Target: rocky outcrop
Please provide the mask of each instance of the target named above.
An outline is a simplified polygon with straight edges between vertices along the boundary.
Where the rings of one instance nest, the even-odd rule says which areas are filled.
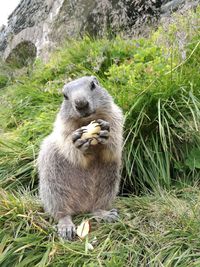
[[[37,55],[44,59],[47,57],[50,51],[64,40],[71,37],[77,37],[82,36],[86,33],[95,36],[101,36],[107,34],[112,35],[121,32],[126,35],[131,35],[144,32],[145,25],[156,23],[161,17],[166,16],[178,9],[197,5],[200,1],[196,0],[189,1],[185,0],[148,0],[146,1],[140,0],[66,0],[22,0],[18,6],[9,17],[8,26],[0,28],[0,52],[4,59],[10,61],[18,55],[18,58],[22,58],[19,54],[23,47],[25,58],[29,56],[34,57]]]
[[[37,54],[38,56],[45,57],[45,50],[48,46],[50,48],[54,45],[51,42],[50,33],[53,27],[53,23],[58,15],[64,1],[64,0],[22,0],[18,6],[8,18],[8,26],[3,28],[2,35],[3,38],[0,37],[0,51],[2,54],[3,58],[9,61],[14,57],[13,52],[16,56],[17,51],[21,52],[21,43],[23,43],[23,49],[32,53],[29,55],[33,55]],[[36,51],[36,53],[32,51]]]
[[[162,1],[161,12],[161,16],[167,16],[171,13],[180,10],[183,12],[189,9],[196,7],[200,2],[199,0],[193,0],[189,1],[183,0],[164,0]]]

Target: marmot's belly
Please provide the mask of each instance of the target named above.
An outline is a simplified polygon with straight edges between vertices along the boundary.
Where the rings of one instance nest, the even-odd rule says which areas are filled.
[[[99,192],[98,188],[101,187],[97,182],[95,185],[94,181],[90,181],[89,179],[85,179],[79,182],[79,184],[73,185],[71,187],[67,186],[66,189],[67,203],[66,201],[67,206],[69,206],[71,210],[73,210],[75,214],[81,213],[90,212],[94,210],[102,208],[102,205],[99,203],[104,203],[103,197],[107,194],[105,187],[105,191],[101,191],[101,195]],[[99,180],[98,177],[95,179]]]
[[[67,177],[66,186],[62,189],[65,191],[64,194],[66,196],[66,200],[65,205],[75,212],[73,213],[75,214],[89,212],[99,209],[104,209],[108,208],[110,202],[113,197],[113,191],[115,191],[116,175],[116,171],[110,170],[106,167],[102,166],[102,168],[95,168],[89,171],[85,171],[81,173],[77,173],[77,168],[74,173]]]

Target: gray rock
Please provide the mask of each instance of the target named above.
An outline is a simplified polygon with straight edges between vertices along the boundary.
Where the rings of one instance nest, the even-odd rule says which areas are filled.
[[[183,7],[186,1],[184,0],[173,0],[171,1],[164,1],[166,2],[162,5],[161,9],[161,13],[163,14],[166,14],[177,11],[179,8]]]
[[[127,36],[132,36],[136,33],[145,34],[145,28],[149,25],[156,24],[162,16],[169,16],[170,13],[175,11],[188,5],[191,7],[197,5],[200,1],[196,0],[189,1],[185,0],[145,0],[147,1],[139,0],[21,0],[20,4],[16,8],[9,17],[8,22],[8,26],[0,27],[0,54],[6,60],[14,57],[13,52],[16,55],[21,48],[21,43],[23,43],[23,48],[31,53],[31,55],[36,55],[44,59],[48,59],[48,53],[52,50],[65,39],[73,37],[80,37],[87,33],[92,36],[101,36],[108,34],[112,36],[118,33],[122,33]]]

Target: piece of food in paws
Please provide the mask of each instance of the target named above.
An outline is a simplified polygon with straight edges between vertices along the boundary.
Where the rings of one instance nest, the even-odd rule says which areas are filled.
[[[89,143],[92,145],[97,145],[98,144],[98,140],[96,138],[92,138],[91,142]]]
[[[100,124],[95,121],[92,121],[91,123],[86,126],[84,126],[82,127],[83,131],[83,133],[81,137],[81,139],[88,139],[92,138],[91,144],[96,144],[98,143],[96,139],[94,138],[98,137],[99,134],[101,130]]]

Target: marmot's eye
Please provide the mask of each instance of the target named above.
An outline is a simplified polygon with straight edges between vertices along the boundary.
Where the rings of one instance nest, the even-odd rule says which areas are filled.
[[[95,83],[92,81],[90,86],[91,90],[94,90],[96,87]]]
[[[67,100],[69,99],[67,95],[65,93],[64,95],[64,99]]]

